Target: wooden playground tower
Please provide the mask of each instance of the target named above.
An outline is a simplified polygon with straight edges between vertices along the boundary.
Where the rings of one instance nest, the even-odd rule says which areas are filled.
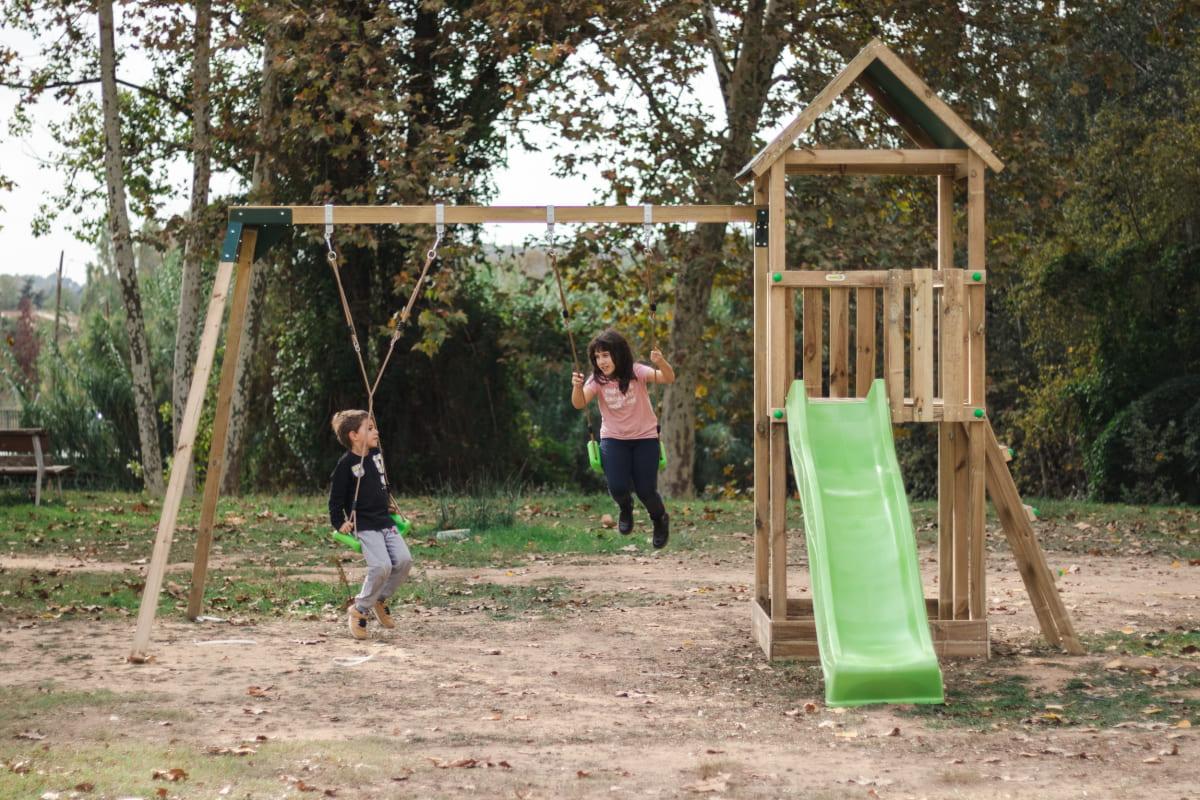
[[[239,207],[231,209],[174,457],[176,465],[190,462],[231,286],[233,290],[203,493],[187,615],[192,620],[201,614],[236,369],[253,269],[265,253],[296,226],[332,225],[530,223],[652,224],[754,222],[755,597],[752,606],[752,632],[769,657],[817,657],[811,601],[787,598],[786,472],[784,398],[795,373],[794,292],[803,296],[803,376],[810,396],[861,397],[877,372],[878,312],[882,312],[883,369],[895,422],[933,422],[939,425],[939,597],[928,601],[936,649],[944,656],[987,655],[988,641],[984,571],[984,486],[991,493],[1045,636],[1071,652],[1082,652],[1011,478],[984,411],[984,170],[1003,168],[990,149],[883,44],[874,40],[743,171],[742,178],[755,180],[754,206],[735,205],[554,207],[330,206]],[[938,269],[826,272],[788,270],[785,257],[785,194],[787,174],[935,175],[938,182]],[[872,151],[798,150],[790,145],[853,81],[864,87],[922,149]],[[143,593],[129,660],[145,661],[185,485],[186,469],[171,471]],[[967,270],[953,268],[952,204],[955,182],[967,181],[968,209]],[[824,294],[829,293],[829,381],[824,381]],[[855,354],[852,385],[849,353],[853,307]],[[911,326],[906,330],[905,297],[911,297]]]
[[[754,256],[755,586],[751,623],[754,637],[768,657],[817,658],[818,648],[811,600],[787,597],[787,440],[785,398],[795,375],[801,375],[809,398],[865,398],[874,378],[883,377],[894,423],[930,423],[938,425],[938,595],[925,599],[935,650],[942,657],[988,656],[989,644],[985,566],[985,492],[991,496],[1042,631],[1049,642],[1075,654],[1083,652],[1007,466],[1010,451],[998,443],[987,415],[985,364],[985,172],[1004,169],[987,144],[881,41],[873,40],[743,170],[738,180],[753,181],[757,218]],[[936,268],[822,272],[789,268],[785,242],[787,175],[932,175],[937,181]],[[903,130],[918,149],[888,150],[834,150],[793,146],[795,141],[852,83],[860,86]],[[954,264],[954,201],[956,184],[966,187],[966,269]],[[800,369],[797,373],[795,293],[801,294]]]

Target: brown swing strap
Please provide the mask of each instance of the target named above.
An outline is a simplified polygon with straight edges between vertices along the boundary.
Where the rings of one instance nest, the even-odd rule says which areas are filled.
[[[325,239],[327,246],[327,259],[334,276],[341,305],[368,399],[367,417],[379,428],[374,413],[374,397],[391,358],[397,342],[425,283],[430,267],[438,257],[438,248],[443,240],[445,227],[443,222],[444,206],[437,204],[436,238],[426,253],[423,266],[417,281],[404,308],[398,313],[387,351],[373,382],[369,378],[352,311],[348,301],[341,275],[340,259],[332,244],[333,229],[332,218],[332,206],[326,205]],[[353,500],[349,517],[357,534],[356,511],[366,457],[365,452],[360,459]],[[396,505],[388,484],[387,492],[390,503]],[[383,448],[380,444],[380,460],[383,464]],[[386,481],[386,468],[382,469]]]

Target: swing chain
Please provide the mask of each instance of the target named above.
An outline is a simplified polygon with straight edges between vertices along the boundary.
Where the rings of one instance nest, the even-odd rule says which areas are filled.
[[[558,255],[555,242],[555,217],[553,204],[546,207],[547,221],[547,258],[556,259]]]

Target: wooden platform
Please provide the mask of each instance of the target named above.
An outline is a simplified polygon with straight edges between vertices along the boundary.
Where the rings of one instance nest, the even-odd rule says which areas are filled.
[[[819,656],[812,600],[807,598],[787,600],[787,620],[774,622],[770,616],[770,610],[757,600],[751,603],[752,631],[755,640],[769,659],[786,658],[815,661]],[[968,658],[989,656],[989,629],[987,620],[950,620],[937,618],[937,598],[927,598],[926,605],[935,650],[940,658]]]

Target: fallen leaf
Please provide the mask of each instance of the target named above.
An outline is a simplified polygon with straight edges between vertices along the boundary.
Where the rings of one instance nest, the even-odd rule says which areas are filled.
[[[82,782],[74,786],[75,791],[87,793],[94,791],[94,784],[87,782]]]
[[[727,791],[728,787],[728,782],[731,776],[731,773],[718,773],[717,775],[706,780],[701,780],[683,787],[686,790],[695,793],[714,793]]]
[[[1186,719],[1182,719],[1173,726],[1174,727],[1180,729],[1184,729],[1192,727],[1190,720]]]
[[[584,770],[577,770],[576,776],[578,779],[582,779],[587,778],[591,776],[591,772]]]
[[[1163,763],[1161,758],[1155,756],[1144,758],[1142,763],[1151,764],[1159,764]]]
[[[254,697],[267,697],[267,694],[274,686],[261,687],[257,686],[251,686],[247,688],[246,695]]]
[[[182,780],[186,780],[188,776],[187,772],[180,768],[174,768],[167,770],[153,770],[152,777],[153,780],[164,780],[172,782],[177,782]]]
[[[15,738],[36,741],[45,740],[45,735],[35,730],[28,730],[16,734]]]

